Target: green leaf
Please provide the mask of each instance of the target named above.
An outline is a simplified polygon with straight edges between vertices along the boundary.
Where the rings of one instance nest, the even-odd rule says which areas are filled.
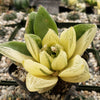
[[[74,27],[76,34],[76,38],[77,40],[87,31],[91,28],[95,27],[95,25],[93,24],[77,24],[79,25],[75,25]]]
[[[36,35],[38,35],[42,40],[43,38],[47,32],[50,27],[52,29],[58,34],[56,23],[54,21],[50,16],[48,12],[41,6],[39,9],[37,14],[36,17],[34,25],[34,31]]]
[[[33,30],[34,24],[34,23],[36,16],[37,13],[35,12],[31,12],[28,16],[28,17],[25,28],[25,32],[28,33],[32,33],[30,34],[34,33],[34,28]]]
[[[22,60],[28,59],[32,59],[31,55],[30,55],[29,51],[28,51],[26,46],[25,43],[14,41],[10,41],[12,42],[8,42],[0,44],[0,53],[13,60],[16,62],[21,63],[24,61]]]

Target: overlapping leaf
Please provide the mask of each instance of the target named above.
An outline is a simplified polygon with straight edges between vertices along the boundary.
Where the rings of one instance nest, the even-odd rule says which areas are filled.
[[[27,47],[29,51],[35,60],[39,62],[39,47],[37,43],[37,42],[40,43],[41,45],[41,39],[40,39],[36,36],[35,36],[32,34],[25,34],[25,39]],[[39,41],[37,41],[37,40],[38,40]]]
[[[43,47],[44,45],[48,45],[49,46],[54,45],[58,43],[59,43],[59,39],[57,35],[54,30],[50,29],[49,29],[47,33],[43,39],[42,42]]]
[[[93,24],[77,24],[79,25],[75,25],[74,27],[76,34],[76,39],[78,40],[85,32],[94,27],[97,27]]]
[[[33,59],[30,54],[29,51],[28,51],[25,43],[12,41],[11,42],[7,42],[7,43],[0,44],[0,53],[15,61],[16,62],[21,63],[24,61],[22,60],[29,59]]]
[[[68,64],[67,68],[62,71],[59,75],[61,78],[64,77],[72,77],[77,76],[83,73],[85,68],[83,61],[83,57],[82,59],[79,55],[77,55],[71,59]]]
[[[79,34],[80,33],[81,34],[81,37],[77,40],[77,42],[76,42],[76,49],[75,49],[74,55],[77,55],[78,54],[78,55],[82,55],[84,52],[86,50],[90,43],[92,42],[97,30],[97,26],[96,25],[89,25],[87,26],[87,24],[84,24],[84,28],[82,29],[82,27],[81,27],[83,25],[79,26],[79,28],[81,28],[82,30],[87,26],[87,27],[92,27],[87,29],[86,31],[85,30],[83,32],[82,31],[80,31],[77,29],[77,32],[76,33]],[[78,27],[78,26],[77,26]],[[84,32],[85,31],[85,32]],[[83,33],[83,34],[82,34]]]
[[[26,33],[30,33],[30,34],[34,33],[34,23],[36,16],[36,12],[31,12],[28,16],[27,21],[25,27],[25,31]]]
[[[49,68],[50,70],[51,68],[51,64],[53,60],[53,59],[46,51],[42,51],[40,54],[40,63]]]
[[[57,35],[58,33],[56,23],[54,21],[50,16],[48,12],[41,6],[39,9],[37,14],[36,17],[34,25],[34,31],[36,35],[38,35],[42,40],[43,38],[47,32],[49,28],[53,29],[56,33]]]
[[[53,77],[39,78],[35,77],[32,75],[28,73],[26,77],[26,85],[28,89],[32,92],[37,91],[40,93],[46,92],[47,91],[54,87],[58,80],[58,78],[57,77]]]
[[[64,48],[67,54],[68,59],[72,56],[75,50],[76,46],[76,35],[75,31],[73,27],[72,27],[68,29],[64,31],[63,31],[60,37],[60,42],[61,44]]]
[[[52,65],[52,69],[56,71],[59,71],[63,69],[67,66],[67,56],[65,52],[61,50],[58,56],[53,60]]]
[[[45,66],[39,63],[35,62],[31,60],[24,60],[23,62],[23,66],[25,69],[27,71],[31,74],[35,76],[40,77],[51,75],[53,72]]]

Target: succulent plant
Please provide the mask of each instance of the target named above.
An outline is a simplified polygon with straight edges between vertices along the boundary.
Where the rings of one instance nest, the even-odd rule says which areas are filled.
[[[17,17],[16,13],[14,11],[11,11],[7,12],[5,15],[4,13],[3,20],[6,20],[7,21],[16,19]]]
[[[80,19],[80,18],[79,14],[75,12],[72,12],[68,14],[67,17],[68,20],[75,20]]]
[[[25,40],[25,43],[16,41],[7,42],[7,43],[0,44],[0,53],[8,57],[14,61],[21,64],[28,73],[26,76],[26,86],[29,91],[42,93],[47,91],[53,88],[57,83],[59,79],[59,78],[64,81],[74,83],[83,82],[89,79],[90,77],[88,65],[84,59],[81,56],[92,41],[96,33],[97,28],[95,24],[82,24],[76,25],[67,29],[63,31],[59,38],[58,34],[57,27],[55,23],[46,10],[42,7],[41,6],[36,14],[37,15],[31,14],[33,15],[29,17],[26,27],[26,31],[27,31],[24,36]],[[34,34],[33,35],[32,29],[34,30]],[[31,31],[27,29],[27,28],[31,29]],[[30,18],[33,18],[31,20],[30,22]],[[32,16],[36,16],[34,18]]]

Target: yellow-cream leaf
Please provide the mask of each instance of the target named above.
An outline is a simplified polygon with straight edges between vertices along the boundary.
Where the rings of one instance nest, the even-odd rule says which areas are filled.
[[[78,55],[77,55],[69,61],[67,68],[62,71],[59,75],[62,79],[62,77],[67,77],[65,78],[69,77],[73,77],[79,75],[83,73],[85,69],[85,64],[84,66],[83,58],[82,58]]]
[[[90,77],[90,76],[89,72],[85,71],[83,73],[77,76],[71,77],[61,77],[61,79],[67,82],[78,83],[79,82],[83,82],[87,81]]]
[[[23,60],[30,59],[34,59],[32,57],[24,54],[18,51],[8,47],[2,47],[4,46],[0,47],[0,52],[7,57],[13,60],[14,61],[22,64]]]
[[[96,25],[94,25],[94,27],[85,32],[79,39],[80,40],[77,40],[76,44],[76,48],[73,56],[78,55],[82,55],[92,41],[96,33],[97,29]]]
[[[66,52],[65,52],[62,50],[61,50],[58,56],[55,58],[54,59],[52,63],[52,69],[58,71],[62,70],[63,69],[67,66],[67,57]]]
[[[83,73],[79,75],[71,77],[61,77],[61,79],[67,82],[71,82],[74,83],[87,81],[90,77],[89,68],[87,63],[83,58],[82,60],[84,64],[85,68],[85,69]]]
[[[41,77],[51,75],[53,72],[43,65],[39,63],[35,62],[31,60],[24,60],[23,62],[23,66],[25,69],[27,71],[31,74],[37,77]]]
[[[49,29],[47,33],[44,37],[42,41],[42,44],[43,46],[46,45],[50,46],[55,44],[58,43],[59,43],[59,39],[57,35],[54,30],[50,29]]]
[[[73,54],[75,50],[76,46],[76,35],[75,31],[73,27],[72,27],[68,29],[67,29],[61,33],[60,40],[61,45],[63,46],[67,54],[68,58],[69,59]]]
[[[81,74],[77,76],[69,77],[61,77],[61,79],[67,82],[77,83],[78,82],[83,82],[87,81],[90,77],[89,68],[85,60],[83,59],[84,64],[85,68],[84,72]]]
[[[41,93],[45,92],[49,90],[55,86],[58,80],[58,78],[56,77],[51,77],[39,78],[32,75],[28,73],[26,77],[26,85],[29,91],[34,92],[35,91],[39,91],[37,92]]]
[[[39,62],[39,48],[35,40],[34,41],[34,37],[33,39],[30,34],[25,34],[25,41],[28,49],[31,54],[35,60]]]
[[[50,70],[51,68],[51,64],[53,60],[53,59],[46,51],[42,51],[40,54],[40,63],[49,68]]]

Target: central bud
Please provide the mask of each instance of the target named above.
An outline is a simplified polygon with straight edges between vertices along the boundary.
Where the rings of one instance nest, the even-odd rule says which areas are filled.
[[[64,49],[58,44],[54,44],[56,45],[47,46],[49,45],[44,45],[42,49],[41,48],[42,52],[44,49],[50,56],[54,58],[57,57],[60,51],[60,49]]]
[[[51,50],[52,52],[56,52],[57,50],[58,49],[54,46],[51,46]]]
[[[60,51],[59,47],[57,45],[53,45],[51,46],[46,48],[47,53],[52,57],[54,58],[57,57]]]

